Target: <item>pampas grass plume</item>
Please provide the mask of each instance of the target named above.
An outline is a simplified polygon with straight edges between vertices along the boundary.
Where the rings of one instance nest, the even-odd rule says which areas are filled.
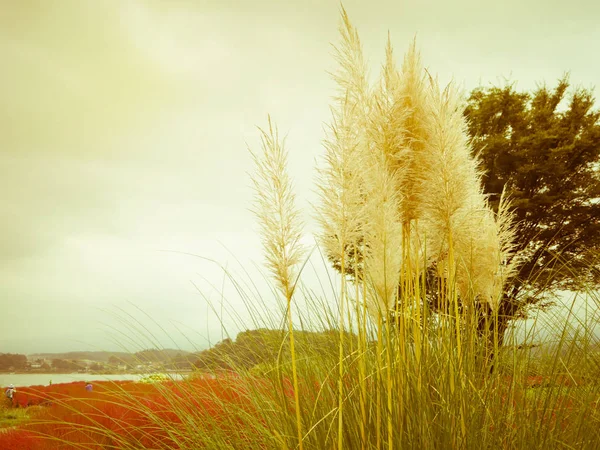
[[[255,207],[254,212],[258,219],[261,229],[261,235],[268,267],[275,279],[279,288],[286,298],[291,298],[294,291],[297,273],[296,268],[306,254],[305,249],[301,246],[300,241],[302,234],[302,225],[299,212],[295,206],[295,197],[290,179],[286,171],[287,155],[284,146],[284,142],[280,142],[277,130],[273,125],[269,116],[268,123],[268,130],[259,129],[261,134],[262,152],[259,154],[251,153],[256,169],[253,178],[253,182],[255,189]]]

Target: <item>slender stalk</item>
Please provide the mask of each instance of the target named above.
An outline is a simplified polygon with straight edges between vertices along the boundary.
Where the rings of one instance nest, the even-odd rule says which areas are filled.
[[[338,449],[343,450],[343,416],[344,382],[344,307],[346,300],[346,283],[345,276],[342,275],[341,280],[340,303],[339,332],[339,359],[338,363],[339,367],[338,378]],[[345,275],[345,252],[341,252],[341,273]]]
[[[392,364],[391,349],[392,345],[391,338],[391,328],[388,320],[388,326],[386,326],[386,372],[387,376],[386,380],[387,394],[387,427],[388,445],[388,449],[393,450],[393,412],[392,414],[393,399],[392,395],[393,391]]]
[[[295,409],[298,446],[300,450],[304,449],[303,448],[302,416],[301,414],[297,370],[296,356],[294,338],[294,333],[291,309],[292,293],[290,291],[287,298],[288,310],[287,314],[288,318],[288,326],[290,338],[290,346],[292,369],[294,392]]]
[[[359,399],[360,411],[361,420],[360,427],[361,449],[365,449],[367,444],[366,431],[367,422],[366,401],[367,396],[366,383],[366,317],[363,317],[361,305],[361,294],[360,287],[365,285],[361,281],[361,276],[358,271],[356,262],[354,272],[356,304],[356,315],[358,339],[359,362],[358,360],[359,370],[360,395]],[[358,261],[358,253],[357,246],[354,246],[354,262]],[[364,315],[366,315],[366,303]],[[362,293],[366,296],[366,291]]]
[[[382,378],[383,362],[382,360],[383,346],[382,342],[383,338],[383,323],[381,310],[378,315],[377,328],[377,376],[376,399],[376,449],[379,450],[382,444],[381,433],[381,413],[382,409],[381,404],[382,404],[381,397],[383,383]]]

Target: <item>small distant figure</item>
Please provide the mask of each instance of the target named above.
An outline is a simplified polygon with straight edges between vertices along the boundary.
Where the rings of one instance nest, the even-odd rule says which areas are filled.
[[[53,385],[52,384],[52,380],[50,378],[49,382],[49,386]]]
[[[88,392],[90,392],[94,389],[93,388],[92,384],[88,382],[85,386],[85,390]]]
[[[10,407],[14,406],[13,405],[14,394],[16,393],[16,390],[13,384],[10,384],[7,390],[6,390],[5,394],[9,408]]]

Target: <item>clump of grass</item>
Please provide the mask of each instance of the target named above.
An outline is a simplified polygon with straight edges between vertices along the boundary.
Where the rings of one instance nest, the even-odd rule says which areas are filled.
[[[481,188],[481,173],[467,136],[460,95],[452,84],[443,88],[422,68],[416,46],[412,44],[401,71],[396,70],[389,41],[380,83],[370,88],[358,35],[343,11],[341,28],[342,42],[336,53],[341,69],[334,75],[339,87],[325,148],[324,164],[317,183],[322,201],[317,213],[322,229],[321,242],[326,254],[340,272],[338,330],[357,329],[359,342],[354,352],[341,354],[337,363],[337,407],[324,414],[303,439],[319,447],[391,448],[478,448],[482,444],[490,446],[531,446],[534,433],[558,433],[555,423],[534,422],[528,432],[505,433],[516,416],[528,417],[526,389],[517,382],[521,372],[488,371],[490,360],[499,358],[497,330],[483,336],[479,324],[483,321],[493,322],[506,280],[513,275],[519,257],[513,253],[514,230],[508,201],[504,198],[499,213],[493,213]],[[354,364],[359,367],[351,390],[343,382],[350,374],[343,367]],[[330,427],[324,441],[313,441],[322,420],[329,422]],[[353,318],[346,319],[344,306],[351,301],[357,306]],[[542,408],[563,407],[562,403],[546,403]],[[502,379],[505,374],[513,378],[508,384]],[[314,368],[323,362],[311,361]]]
[[[8,427],[12,427],[20,424],[29,420],[29,414],[34,411],[29,411],[25,409],[19,408],[10,408],[4,405],[0,405],[0,429]]]

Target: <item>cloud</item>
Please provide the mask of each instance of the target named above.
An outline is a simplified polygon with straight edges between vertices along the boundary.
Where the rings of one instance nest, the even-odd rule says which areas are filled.
[[[159,251],[170,250],[197,253],[225,262],[234,259],[220,247],[219,240],[246,264],[263,262],[252,216],[248,211],[252,197],[247,171],[252,170],[245,143],[256,149],[260,145],[255,125],[265,126],[267,113],[275,120],[290,152],[290,169],[302,205],[312,198],[313,162],[321,153],[322,123],[329,119],[328,103],[334,88],[327,71],[334,68],[330,43],[338,40],[339,3],[314,0],[294,2],[252,1],[168,1],[23,0],[4,5],[0,17],[0,206],[0,297],[11,304],[10,326],[2,329],[0,338],[21,332],[23,342],[31,338],[41,341],[53,328],[46,318],[69,318],[69,327],[55,345],[91,329],[96,318],[88,309],[131,301],[161,317],[195,321],[204,327],[209,316],[188,281],[199,273],[218,285],[223,275],[191,258]],[[571,68],[573,82],[594,83],[599,65],[584,51],[573,51],[600,38],[593,19],[599,7],[594,3],[580,8],[571,3],[511,0],[498,6],[469,0],[456,3],[345,0],[344,5],[359,30],[375,76],[389,30],[399,58],[416,33],[427,67],[448,81],[453,76],[468,89],[510,73],[523,89],[534,86],[536,81],[551,81]],[[18,321],[29,316],[25,331]]]
[[[77,158],[111,157],[128,150],[96,145],[101,141],[143,121],[158,108],[181,94],[163,75],[152,68],[119,27],[117,11],[108,9],[95,2],[66,1],[43,7],[28,9],[15,2],[4,9],[0,24],[0,54],[3,60],[3,69],[0,75],[0,117],[7,132],[0,135],[0,147],[11,153],[39,155],[49,153]]]

